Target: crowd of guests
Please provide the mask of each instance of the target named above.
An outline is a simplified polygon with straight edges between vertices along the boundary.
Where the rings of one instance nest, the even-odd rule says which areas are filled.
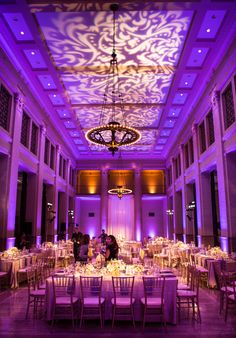
[[[73,246],[73,250],[75,261],[83,262],[87,262],[88,258],[89,247],[90,241],[90,236],[87,234],[82,234],[82,232],[80,232],[78,227],[75,227],[74,231],[72,235],[72,240],[74,244]],[[101,254],[103,254],[105,258],[106,262],[114,259],[118,259],[118,254],[119,248],[116,239],[113,235],[107,235],[103,229],[101,235],[97,237],[101,240],[101,244],[105,247],[105,251],[101,250]]]

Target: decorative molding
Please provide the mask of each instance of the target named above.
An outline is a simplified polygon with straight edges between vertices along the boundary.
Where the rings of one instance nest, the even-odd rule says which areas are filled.
[[[220,101],[220,91],[216,90],[213,90],[211,94],[211,99],[212,107],[215,108],[216,108]]]

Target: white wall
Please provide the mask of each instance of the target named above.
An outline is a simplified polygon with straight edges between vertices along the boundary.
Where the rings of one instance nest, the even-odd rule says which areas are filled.
[[[100,197],[98,196],[84,196],[78,197],[77,195],[76,199],[75,214],[75,222],[79,224],[79,230],[83,233],[87,233],[90,235],[90,239],[91,237],[100,235],[101,231],[100,216]],[[94,217],[89,217],[89,213],[94,213]]]
[[[165,236],[166,234],[164,229],[166,229],[166,198],[165,196],[161,197],[153,196],[143,196],[142,201],[142,237],[152,236]],[[154,213],[154,216],[149,216],[149,213]]]

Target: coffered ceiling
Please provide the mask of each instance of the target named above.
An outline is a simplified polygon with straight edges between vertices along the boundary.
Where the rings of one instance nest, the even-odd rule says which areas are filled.
[[[120,88],[123,95],[125,119],[127,124],[138,129],[143,137],[135,145],[121,149],[126,157],[155,158],[164,158],[173,144],[197,101],[201,96],[207,83],[236,34],[236,5],[234,1],[175,1],[138,1],[116,1],[119,5],[119,10],[116,14],[116,46],[120,78]],[[89,144],[84,135],[88,129],[99,125],[108,70],[112,49],[112,14],[110,10],[111,1],[27,1],[21,0],[13,1],[1,0],[0,4],[1,18],[0,42],[5,50],[7,45],[13,58],[17,55],[18,66],[22,68],[23,76],[30,80],[29,85],[46,110],[50,119],[60,131],[76,156],[83,159],[94,157],[112,157],[106,148]]]

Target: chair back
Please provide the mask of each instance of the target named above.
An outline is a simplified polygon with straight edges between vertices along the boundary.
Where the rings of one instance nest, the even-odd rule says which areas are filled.
[[[232,296],[233,294],[233,301],[236,302],[236,276],[234,273],[230,278],[230,285],[232,289],[233,292]]]
[[[101,297],[102,283],[103,277],[101,276],[80,276],[80,285],[81,295],[81,299],[83,302],[85,298],[97,298],[99,303],[101,302]]]
[[[56,300],[56,298],[65,297],[70,297],[72,301],[75,290],[75,277],[73,276],[60,276],[54,275],[52,276],[52,280],[53,290],[54,300]]]
[[[234,274],[228,273],[222,270],[221,275],[221,288],[228,294],[233,294],[234,296],[235,302],[236,300],[236,275]]]
[[[132,304],[133,291],[134,283],[134,276],[120,276],[118,277],[112,277],[112,281],[114,297],[114,303],[116,306],[116,301],[119,297],[119,299],[123,298],[128,299],[130,300],[130,304]]]
[[[35,267],[31,267],[30,269],[27,269],[27,280],[28,292],[29,294],[32,290],[36,290],[37,286],[36,279],[36,272]]]
[[[188,264],[187,267],[187,285],[191,288],[189,289],[194,290],[195,286],[195,282],[194,277],[195,279],[196,266],[193,264]]]
[[[43,283],[44,281],[44,274],[43,263],[39,261],[35,266],[35,276],[38,289]]]
[[[157,298],[161,300],[161,303],[162,307],[164,303],[164,299],[165,281],[165,277],[158,276],[156,277],[152,277],[154,276],[146,277],[147,276],[143,277],[143,283],[144,291],[145,303],[147,306],[148,300],[149,299],[157,299]]]
[[[196,292],[197,297],[198,299],[199,294],[199,290],[201,277],[201,273],[200,271],[196,269],[197,268],[193,266],[193,268],[191,272],[191,284],[192,282],[191,287],[191,289]]]

